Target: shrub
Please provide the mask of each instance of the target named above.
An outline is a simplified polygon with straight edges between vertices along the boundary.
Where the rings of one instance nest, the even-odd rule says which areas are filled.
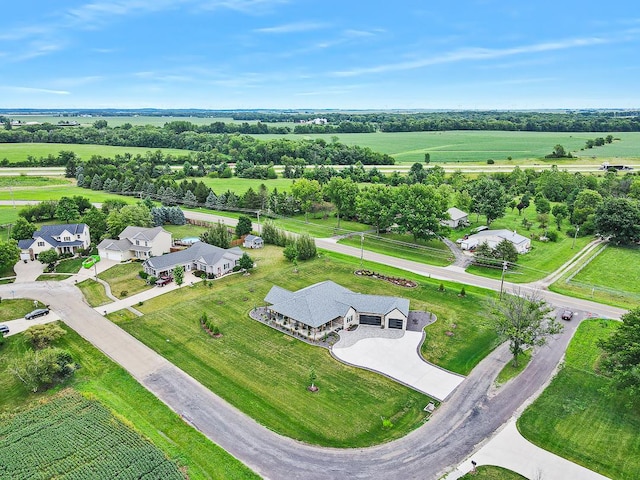
[[[488,159],[487,162],[487,164],[493,164],[495,163],[493,159]]]
[[[241,267],[239,265],[235,265],[232,269],[233,272],[237,272],[241,270]]]
[[[567,229],[566,232],[565,232],[568,237],[574,237],[576,233],[576,232],[575,228],[571,227]]]
[[[438,288],[438,289],[440,292],[444,292],[445,290],[444,284],[442,283],[441,282]]]
[[[147,281],[148,284],[151,285],[155,285],[157,280],[157,277],[153,276],[148,276]]]
[[[556,231],[548,231],[546,235],[549,240],[553,242],[556,242],[558,238],[558,232]]]
[[[146,280],[148,277],[149,276],[148,273],[143,270],[142,270],[140,271],[139,272],[139,276],[144,280]]]
[[[128,296],[128,290],[122,290],[120,293],[120,297],[124,297]]]
[[[466,291],[464,285],[461,289],[460,294],[458,294],[462,297],[466,296]]]

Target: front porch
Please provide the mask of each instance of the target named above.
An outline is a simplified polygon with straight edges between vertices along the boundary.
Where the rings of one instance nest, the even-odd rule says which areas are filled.
[[[300,322],[280,314],[271,310],[267,307],[257,307],[250,311],[250,317],[282,332],[295,337],[310,344],[330,348],[338,339],[337,332],[343,329],[344,323],[342,318],[337,318],[317,328],[311,327]]]

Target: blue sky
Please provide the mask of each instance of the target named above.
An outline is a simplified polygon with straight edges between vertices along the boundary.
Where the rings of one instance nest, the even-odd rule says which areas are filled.
[[[478,0],[441,1],[259,0],[27,0],[4,2],[0,24],[0,108],[263,108],[422,109],[640,108],[640,4],[637,0],[604,2],[564,0],[534,2]]]

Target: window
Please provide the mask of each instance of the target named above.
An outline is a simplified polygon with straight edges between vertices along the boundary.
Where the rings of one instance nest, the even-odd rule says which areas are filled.
[[[139,246],[140,245],[139,240],[136,240],[136,245]]]
[[[45,242],[43,241],[38,241],[37,244],[37,246],[42,247],[46,246],[45,245]]]
[[[81,239],[81,235],[79,234],[77,234],[77,239]]]
[[[225,265],[224,263],[224,268],[225,270],[229,269],[230,265],[231,264],[226,263]]]
[[[71,241],[71,237],[67,236],[65,236],[64,239],[64,241]]]

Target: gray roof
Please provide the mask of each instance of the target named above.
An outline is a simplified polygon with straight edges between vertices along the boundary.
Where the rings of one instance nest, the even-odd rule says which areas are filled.
[[[105,239],[98,244],[96,248],[100,249],[118,251],[128,251],[131,247],[131,243],[125,239],[121,240],[109,239]]]
[[[122,239],[129,238],[141,240],[146,241],[153,241],[157,235],[161,232],[169,233],[164,228],[160,226],[151,228],[132,226],[128,226],[120,233],[119,238]]]
[[[468,237],[471,238],[478,239],[481,243],[483,240],[483,238],[492,237],[496,237],[508,240],[509,241],[514,244],[519,244],[527,242],[529,239],[519,234],[515,231],[504,229],[497,230],[486,230],[473,234]]]
[[[74,235],[82,234],[87,227],[86,224],[59,224],[57,225],[45,225],[40,228],[40,230],[34,232],[31,240],[26,240],[19,244],[20,248],[27,249],[31,247],[36,238],[41,238],[43,239],[54,247],[61,246],[81,246],[83,241],[76,240]],[[61,235],[65,230],[74,236],[72,241],[59,241],[54,238]]]
[[[258,239],[261,240],[263,239],[259,236],[258,236],[251,234],[246,235],[244,242],[252,242]]]
[[[331,281],[326,281],[292,292],[274,285],[265,298],[265,302],[272,304],[270,309],[288,317],[315,328],[319,327],[338,317],[343,317],[352,306],[358,312],[384,315],[396,308],[406,316],[409,312],[409,300],[397,297],[370,295],[355,293]]]
[[[213,265],[223,258],[227,258],[230,260],[235,260],[242,256],[243,253],[240,248],[236,247],[229,249],[225,249],[202,242],[196,242],[191,246],[183,250],[148,259],[143,263],[154,269],[161,270],[172,268],[177,265],[182,265],[196,261],[200,261],[208,265]]]
[[[455,207],[450,207],[447,211],[451,220],[458,220],[467,217],[468,215],[467,213]]]

